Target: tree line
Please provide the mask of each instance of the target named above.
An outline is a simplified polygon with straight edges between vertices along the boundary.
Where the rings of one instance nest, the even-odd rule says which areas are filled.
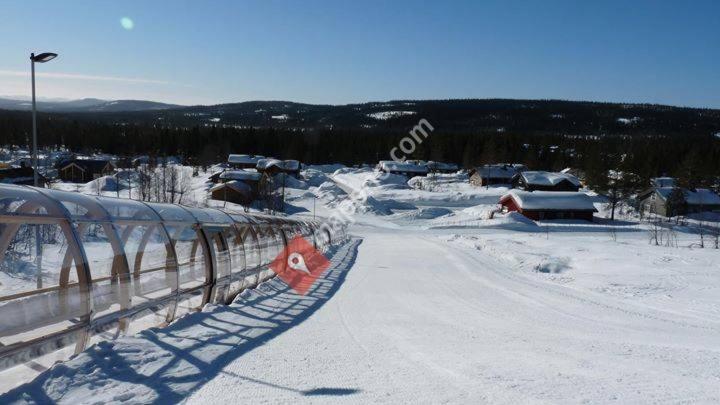
[[[467,168],[488,163],[509,162],[526,164],[532,170],[559,170],[569,167],[584,171],[589,184],[607,189],[613,182],[608,171],[631,174],[634,182],[647,186],[649,178],[665,175],[678,177],[683,185],[694,187],[717,186],[720,173],[720,138],[714,133],[693,133],[641,134],[595,133],[584,135],[570,135],[560,131],[496,130],[473,130],[462,127],[446,127],[432,123],[436,129],[420,144],[409,158],[453,162]],[[208,125],[185,127],[158,124],[122,124],[75,119],[57,114],[40,114],[38,135],[40,147],[62,148],[85,153],[101,152],[130,157],[138,155],[163,156],[179,156],[194,165],[207,165],[224,161],[230,153],[256,154],[286,159],[296,159],[308,164],[341,163],[348,165],[366,164],[389,158],[389,152],[416,122],[382,128],[279,128]],[[21,112],[4,112],[0,117],[0,144],[29,147],[31,141],[28,114]]]

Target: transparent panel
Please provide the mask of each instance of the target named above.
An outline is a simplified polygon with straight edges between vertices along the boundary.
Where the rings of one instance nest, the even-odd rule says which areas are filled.
[[[219,210],[208,208],[201,209],[199,208],[186,207],[187,210],[191,212],[194,217],[201,223],[228,224],[233,224],[234,220],[228,215]]]
[[[54,199],[60,202],[65,208],[72,219],[81,220],[98,220],[109,219],[107,214],[94,197],[89,196],[78,193],[55,190],[47,191],[44,190],[41,192],[46,193]]]
[[[177,256],[178,270],[179,290],[182,292],[195,289],[195,293],[183,295],[177,306],[178,314],[190,312],[200,309],[204,302],[202,287],[209,282],[210,256],[206,249],[205,243],[201,239],[202,236],[192,226],[168,226],[167,229],[173,242]]]
[[[146,203],[149,207],[153,209],[161,217],[163,221],[174,222],[182,222],[193,223],[197,222],[193,216],[185,209],[177,205],[158,203]]]
[[[130,271],[129,286],[132,308],[151,306],[152,302],[174,296],[178,286],[178,274],[171,244],[160,224],[151,225],[129,225],[117,226],[123,242]],[[167,306],[163,306],[159,312],[147,311],[142,316],[136,315],[133,326],[135,330],[143,329],[164,324],[170,315]]]
[[[97,197],[98,202],[105,208],[113,219],[153,220],[157,222],[160,218],[154,211],[144,204],[140,202],[128,199],[111,198],[103,197]]]
[[[30,188],[6,185],[0,183],[0,215],[5,214],[46,214],[58,217],[64,217],[64,213],[58,208],[58,204],[36,191]]]
[[[0,224],[0,322],[0,352],[43,338],[50,339],[45,343],[32,349],[1,356],[0,368],[11,366],[15,363],[31,360],[30,363],[11,368],[15,376],[44,370],[58,360],[63,360],[73,353],[79,332],[89,315],[89,307],[85,288],[81,286],[79,280],[84,279],[82,267],[77,267],[82,261],[82,256],[73,241],[70,227],[65,222],[58,224]]]
[[[92,290],[94,309],[97,318],[129,306],[129,297],[125,286],[120,286],[120,274],[127,273],[127,262],[122,252],[114,230],[109,223],[80,223],[77,227],[81,242],[86,254],[93,284]]]

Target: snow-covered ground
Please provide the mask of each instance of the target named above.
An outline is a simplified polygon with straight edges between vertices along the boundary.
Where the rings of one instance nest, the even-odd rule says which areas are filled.
[[[332,252],[332,267],[307,297],[295,295],[278,279],[242,294],[231,307],[208,307],[201,313],[186,316],[165,329],[150,330],[109,343],[101,343],[0,398],[0,402],[170,402],[363,403],[720,403],[720,249],[697,248],[698,236],[688,227],[660,230],[673,240],[670,246],[650,244],[650,227],[625,218],[618,220],[533,222],[517,214],[497,214],[495,204],[506,188],[473,188],[462,175],[442,175],[426,180],[391,177],[377,184],[378,175],[370,169],[319,167],[304,171],[304,178],[287,185],[286,194],[295,216],[325,217],[349,204],[347,195],[365,188],[369,199],[355,206],[350,232],[356,238]]]

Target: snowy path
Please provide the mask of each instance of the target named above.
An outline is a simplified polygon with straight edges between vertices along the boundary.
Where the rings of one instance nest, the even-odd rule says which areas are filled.
[[[556,284],[532,273],[521,272],[483,252],[426,232],[356,226],[355,232],[364,239],[342,247],[333,258],[333,267],[308,298],[292,294],[276,279],[249,293],[229,307],[217,307],[185,318],[167,328],[97,346],[0,399],[2,403],[18,400],[41,402],[45,400],[80,403],[99,401],[218,403],[369,402],[406,403],[568,403],[617,401],[621,403],[692,402],[718,403],[720,395],[720,318],[712,313],[692,313],[668,307],[649,306],[569,285]]]
[[[698,401],[711,403],[720,400],[720,323],[625,304],[607,297],[578,291],[516,274],[476,251],[453,246],[420,233],[402,235],[374,230],[367,232],[356,263],[339,292],[310,319],[228,365],[223,373],[192,395],[190,404],[230,399],[294,402],[314,388],[329,395],[311,397],[315,400],[362,402],[376,401],[433,403],[444,402],[607,402],[615,399],[625,403]]]

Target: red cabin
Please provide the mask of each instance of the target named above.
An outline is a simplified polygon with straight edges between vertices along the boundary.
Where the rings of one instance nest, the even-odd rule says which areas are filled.
[[[516,211],[533,220],[564,219],[577,219],[591,221],[593,220],[593,215],[597,210],[594,206],[591,198],[587,195],[583,193],[573,192],[560,192],[538,191],[531,192],[519,190],[512,190],[500,199],[500,203],[505,211]]]

